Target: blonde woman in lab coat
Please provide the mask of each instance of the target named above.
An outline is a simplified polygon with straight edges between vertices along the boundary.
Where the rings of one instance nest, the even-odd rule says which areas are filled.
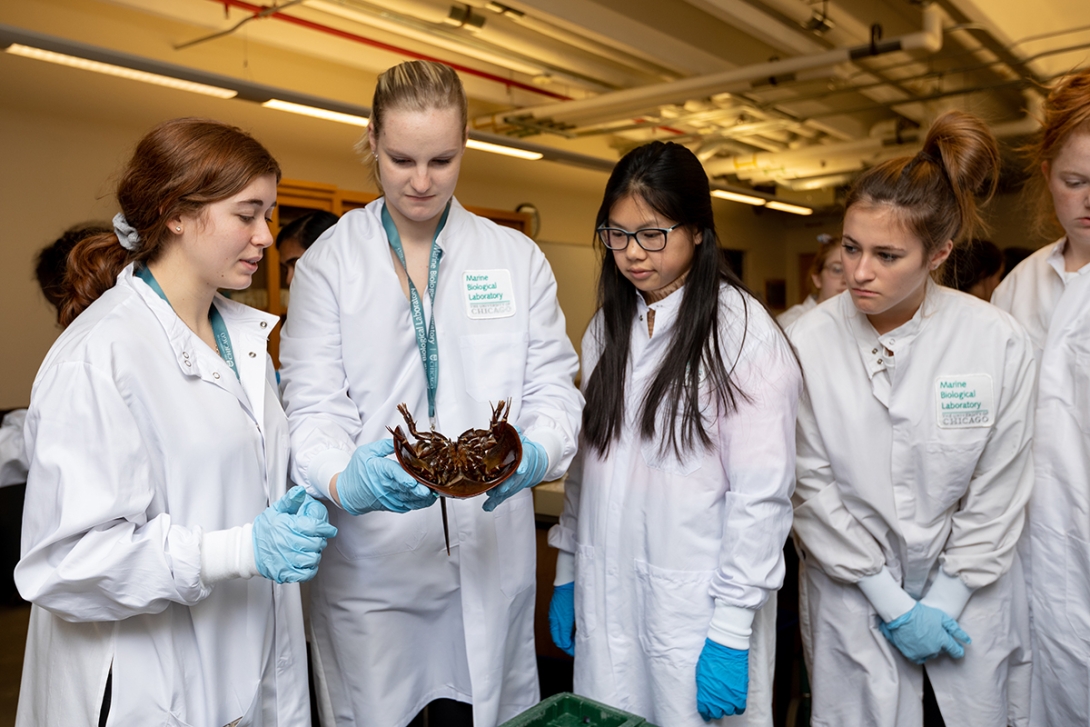
[[[71,251],[59,304],[61,324],[68,327],[50,350],[35,380],[25,429],[30,462],[17,586],[32,607],[16,724],[27,727],[87,725],[300,725],[310,719],[299,582],[313,577],[327,538],[335,534],[323,506],[297,487],[287,494],[288,432],[265,340],[278,318],[225,299],[216,290],[246,288],[272,238],[266,221],[274,206],[279,165],[256,140],[232,126],[198,119],[179,119],[156,126],[140,143],[119,181],[113,231],[86,238]]]
[[[1046,100],[1043,128],[1034,149],[1033,167],[1047,191],[1040,190],[1048,206],[1046,215],[1060,223],[1065,236],[1026,259],[1000,284],[991,301],[1016,317],[1029,331],[1039,361],[1039,381],[1034,448],[1036,483],[1031,503],[1028,536],[1022,540],[1029,553],[1030,596],[1034,630],[1032,724],[1051,727],[1090,723],[1090,463],[1090,72],[1086,71],[1060,80]]]
[[[378,80],[367,137],[384,196],[363,209],[347,213],[298,263],[291,291],[291,311],[282,341],[284,392],[292,433],[294,478],[337,505],[330,518],[342,530],[311,590],[312,643],[323,724],[405,727],[428,705],[430,724],[493,726],[533,706],[539,699],[533,631],[535,588],[535,525],[530,486],[563,475],[575,451],[582,400],[572,382],[578,363],[556,297],[556,284],[547,261],[530,238],[466,211],[453,196],[466,141],[466,102],[461,83],[449,66],[414,60],[385,71]],[[405,403],[419,425],[451,436],[488,424],[494,403],[511,401],[510,422],[523,430],[523,460],[517,473],[485,497],[447,501],[451,555],[445,550],[443,518],[433,494],[407,477],[394,460],[387,426],[404,425],[396,406]]]
[[[935,284],[931,278],[956,243],[978,228],[977,197],[987,197],[995,187],[999,158],[995,140],[980,119],[954,111],[935,120],[918,155],[883,162],[857,179],[846,201],[842,255],[850,292],[802,319],[788,331],[802,363],[808,392],[799,412],[795,530],[802,557],[802,585],[806,598],[814,725],[918,727],[924,720],[925,677],[947,726],[1006,727],[1011,703],[1022,693],[1007,691],[1010,671],[1028,649],[1025,594],[1015,545],[1021,533],[1033,480],[1030,452],[1034,374],[1032,345],[1014,319],[979,299]],[[1024,725],[1024,719],[1011,715],[1011,724]]]
[[[790,495],[794,480],[794,425],[802,378],[789,344],[767,312],[726,268],[718,247],[707,177],[695,155],[681,145],[655,142],[627,153],[612,172],[596,222],[603,255],[598,311],[583,339],[585,406],[582,448],[566,482],[563,514],[548,539],[559,550],[549,626],[555,643],[575,656],[575,691],[668,727],[715,724],[772,725],[771,692],[775,650],[776,594],[784,578],[782,550],[791,522]]]

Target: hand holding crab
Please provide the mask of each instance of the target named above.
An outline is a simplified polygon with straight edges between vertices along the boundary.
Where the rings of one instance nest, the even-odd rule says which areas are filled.
[[[540,483],[548,469],[548,456],[542,446],[525,438],[518,429],[506,422],[511,407],[509,402],[502,401],[494,407],[489,429],[469,429],[453,441],[434,431],[420,432],[404,403],[398,407],[415,442],[411,445],[399,426],[391,430],[398,460],[409,475],[427,487],[444,496],[467,498],[487,492],[488,498],[482,508],[490,512],[505,500],[524,488]],[[444,530],[446,534],[445,503],[444,508]]]
[[[504,501],[523,489],[537,485],[542,481],[549,467],[548,456],[543,446],[528,439],[518,429],[518,434],[521,442],[523,455],[515,473],[497,487],[488,491],[486,501],[483,505],[483,510],[491,512]]]
[[[436,493],[417,482],[396,463],[385,458],[395,450],[392,439],[384,439],[356,448],[351,461],[335,482],[335,496],[342,508],[353,515],[380,510],[402,513],[431,506],[436,500]]]

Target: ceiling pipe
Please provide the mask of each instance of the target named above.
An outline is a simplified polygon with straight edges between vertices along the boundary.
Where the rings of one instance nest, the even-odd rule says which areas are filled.
[[[243,0],[210,0],[218,4],[246,10],[258,14],[273,10],[265,17],[282,21],[332,35],[414,59],[427,60],[443,63],[459,72],[478,77],[501,84],[509,88],[516,88],[555,99],[566,100],[571,98],[537,86],[501,76],[386,43],[277,11],[269,6],[254,5]]]
[[[565,44],[599,56],[625,66],[634,68],[646,74],[667,82],[679,79],[679,74],[666,67],[625,52],[604,43],[595,41],[589,38],[528,14],[509,9],[502,14],[517,24],[535,32]]]
[[[687,100],[723,93],[742,86],[748,90],[752,81],[786,75],[813,68],[824,67],[894,52],[921,49],[932,53],[941,49],[943,40],[941,11],[936,6],[929,6],[923,10],[923,30],[903,36],[853,47],[836,49],[811,55],[764,63],[664,84],[658,84],[608,93],[596,97],[520,109],[477,119],[475,125],[482,126],[500,122],[514,125],[521,119],[569,124],[588,124],[628,114],[635,114],[657,106],[682,103]]]
[[[658,80],[659,76],[640,72],[528,30],[501,15],[461,5],[463,25],[455,28],[450,0],[386,0],[380,5],[342,0],[304,0],[304,5],[322,12],[419,41],[521,73],[566,83],[599,93]],[[472,24],[465,24],[465,17],[472,14]]]
[[[926,129],[903,130],[898,134],[881,123],[875,127],[876,134],[856,141],[814,146],[792,151],[770,152],[711,159],[704,164],[706,173],[711,177],[730,175],[755,183],[806,178],[821,175],[830,175],[864,168],[868,164],[896,156],[913,154],[920,148],[926,135]],[[989,128],[997,138],[1007,138],[1031,134],[1040,128],[1039,118],[1043,107],[1043,98],[1034,91],[1026,90],[1023,95],[1026,103],[1026,111],[1021,119],[993,125]]]

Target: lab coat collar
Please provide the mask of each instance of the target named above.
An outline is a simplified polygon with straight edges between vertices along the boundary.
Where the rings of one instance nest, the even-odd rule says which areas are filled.
[[[655,310],[657,315],[660,313],[673,313],[680,307],[686,286],[682,285],[677,289],[661,300],[648,304],[642,295],[636,292],[637,306],[638,313],[643,314],[648,310]]]
[[[896,360],[896,354],[900,353],[902,359],[913,341],[919,334],[939,305],[940,288],[932,279],[928,278],[923,302],[911,319],[897,328],[884,334],[879,335],[866,316],[856,308],[849,295],[841,296],[842,306],[849,320],[849,324],[856,340],[858,350],[869,378],[873,379],[878,372],[894,368]]]
[[[130,288],[145,304],[163,327],[177,364],[183,375],[198,377],[234,394],[259,424],[263,420],[264,398],[261,394],[264,384],[268,336],[279,319],[275,316],[231,300],[217,293],[213,301],[228,328],[240,375],[237,379],[228,365],[183,323],[168,303],[146,284],[134,276],[134,264],[130,264],[119,273],[118,284]]]
[[[1090,273],[1090,264],[1085,265],[1077,271],[1070,272],[1066,271],[1063,255],[1067,242],[1067,238],[1065,236],[1054,244],[1050,253],[1046,259],[1047,262],[1058,275],[1065,287],[1070,282],[1076,278]]]
[[[447,252],[452,244],[465,237],[469,240],[473,239],[472,235],[464,236],[459,233],[473,216],[460,203],[456,198],[452,197],[450,203],[450,208],[445,225],[436,238],[435,242],[442,251]],[[382,223],[381,211],[386,202],[384,196],[368,205],[365,209],[373,215],[381,231]]]

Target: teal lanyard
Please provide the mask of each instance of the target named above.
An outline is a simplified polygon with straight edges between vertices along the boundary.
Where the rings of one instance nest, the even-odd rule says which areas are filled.
[[[419,351],[427,379],[427,391],[429,411],[429,418],[434,427],[436,410],[435,402],[438,383],[438,353],[436,337],[436,323],[434,310],[435,292],[442,250],[437,243],[437,238],[444,227],[450,210],[449,201],[439,221],[432,241],[429,262],[427,292],[431,305],[430,325],[426,325],[422,301],[408,273],[405,256],[399,233],[385,203],[381,210],[382,223],[390,244],[405,271],[408,284],[412,319]]]
[[[241,379],[236,365],[231,340],[226,326],[221,314],[213,304],[209,311],[209,320],[211,324],[218,352],[221,357],[235,374],[237,379]],[[158,296],[169,304],[169,300],[149,269],[145,266],[139,264],[136,271],[136,275],[149,285]]]

